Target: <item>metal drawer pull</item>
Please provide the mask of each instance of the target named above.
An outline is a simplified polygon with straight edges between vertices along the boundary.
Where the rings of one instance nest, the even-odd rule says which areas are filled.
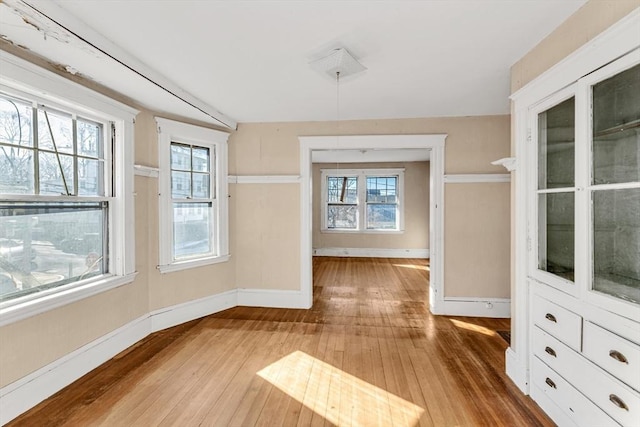
[[[551,387],[555,389],[557,388],[555,383],[549,378],[547,377],[545,381],[546,384]],[[611,400],[611,396],[613,396],[612,394],[610,397]],[[624,402],[623,403],[624,405]]]
[[[557,357],[555,350],[550,347],[547,346],[545,349],[545,352],[554,357]]]
[[[545,316],[546,319],[552,322],[557,323],[557,319],[556,318],[553,314],[549,313],[548,312]]]
[[[616,395],[614,394],[610,394],[609,399],[611,402],[619,408],[624,410],[629,411],[629,409],[625,402]]]
[[[619,362],[623,363],[628,364],[628,360],[627,359],[623,354],[616,350],[612,350],[609,352],[609,356]]]

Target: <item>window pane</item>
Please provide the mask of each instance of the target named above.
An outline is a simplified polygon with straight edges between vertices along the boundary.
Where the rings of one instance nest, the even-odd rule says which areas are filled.
[[[39,172],[40,194],[68,195],[73,194],[74,190],[73,163],[73,157],[61,154],[57,157],[55,153],[39,152]]]
[[[210,163],[209,156],[209,149],[200,147],[192,147],[192,154],[193,170],[199,172],[209,172],[209,167]]]
[[[640,181],[640,64],[593,86],[593,184],[617,183]]]
[[[85,156],[100,158],[103,158],[102,145],[102,125],[94,122],[78,119],[77,124],[78,154]]]
[[[208,174],[197,173],[193,173],[193,198],[209,198],[209,191],[210,175]]]
[[[28,146],[33,146],[32,121],[32,109],[31,105],[7,98],[0,97],[0,143],[5,144]]]
[[[358,212],[357,205],[328,205],[327,228],[332,229],[357,229],[357,220]]]
[[[105,273],[107,264],[104,258],[105,241],[103,234],[103,222],[106,217],[106,206],[101,203],[82,204],[78,203],[39,205],[41,204],[22,205],[15,203],[2,203],[0,207],[0,300],[10,299],[66,284]]]
[[[367,177],[367,202],[390,203],[397,203],[397,177]]]
[[[71,116],[46,110],[38,110],[38,145],[40,149],[44,149],[66,153],[73,154],[73,124]]]
[[[367,229],[397,229],[397,205],[393,204],[367,204]]]
[[[99,196],[104,195],[103,184],[102,186],[103,178],[103,161],[80,158],[78,160],[78,191],[79,195]]]
[[[593,289],[605,293],[634,302],[640,303],[640,188],[604,191],[597,191],[593,193],[594,239],[594,255]]]
[[[568,280],[574,281],[574,210],[575,200],[574,193],[552,193],[539,195],[539,224],[538,237],[539,269],[552,273]]]
[[[191,170],[191,150],[189,146],[179,144],[171,143],[171,169],[182,170]]]
[[[210,224],[212,224],[211,211],[212,203],[173,203],[173,215],[174,227],[173,231],[174,243],[174,258],[177,259],[190,257],[198,255],[212,254],[212,247],[210,239],[211,233]]]
[[[575,99],[573,97],[538,115],[538,139],[539,137],[538,149],[539,189],[574,187],[575,154]]]
[[[357,203],[357,177],[328,177],[327,186],[327,203],[338,203],[353,204]]]
[[[173,198],[187,198],[191,197],[191,174],[188,172],[181,172],[171,171],[172,195]]]
[[[33,161],[34,150],[16,147],[0,146],[0,193],[7,194],[34,194],[34,159]]]

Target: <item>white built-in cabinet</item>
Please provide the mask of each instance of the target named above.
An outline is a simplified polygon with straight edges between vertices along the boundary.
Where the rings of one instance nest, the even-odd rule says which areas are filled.
[[[517,169],[516,226],[516,309],[514,323],[515,347],[507,356],[511,358],[510,376],[561,426],[640,426],[640,31],[640,15],[636,11],[621,24],[514,95]],[[620,34],[626,34],[627,48],[620,47]]]

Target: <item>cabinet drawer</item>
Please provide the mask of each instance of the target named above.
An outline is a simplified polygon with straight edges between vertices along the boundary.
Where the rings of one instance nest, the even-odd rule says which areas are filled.
[[[534,358],[532,366],[531,376],[533,384],[539,389],[564,412],[566,416],[579,426],[598,426],[602,427],[611,426],[618,426],[618,424],[567,382],[558,374],[546,365],[539,358]]]
[[[599,366],[636,390],[640,390],[640,346],[633,343],[610,332],[590,322],[585,322],[584,326],[583,347],[583,354]]]
[[[535,356],[536,356],[561,375],[566,376],[572,376],[565,371],[573,369],[572,367],[575,352],[571,349],[538,327],[532,327],[532,349]]]
[[[589,361],[582,355],[574,351],[550,335],[538,328],[534,328],[533,350],[536,357],[548,364],[554,371],[621,425],[635,427],[640,426],[640,394],[613,377]],[[555,357],[549,354],[545,347],[550,347],[556,353]]]
[[[533,322],[542,329],[577,351],[581,351],[582,333],[582,317],[560,306],[538,296],[534,296],[532,310]]]

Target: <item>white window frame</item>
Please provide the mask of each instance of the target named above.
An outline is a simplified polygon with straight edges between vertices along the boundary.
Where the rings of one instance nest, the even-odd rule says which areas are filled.
[[[159,261],[158,269],[162,273],[166,273],[229,261],[228,212],[228,186],[227,173],[228,151],[227,142],[229,135],[228,133],[163,118],[156,117],[159,137]],[[213,174],[211,176],[217,194],[211,196],[216,199],[203,199],[203,201],[212,201],[212,216],[214,223],[211,229],[210,239],[213,244],[212,253],[205,255],[176,260],[173,256],[173,200],[171,192],[171,172],[170,153],[172,143],[181,143],[208,148],[215,154],[211,156]]]
[[[8,53],[0,51],[0,90],[10,95],[80,114],[84,117],[98,119],[104,122],[112,122],[115,130],[116,149],[112,157],[112,172],[115,176],[109,201],[108,230],[109,263],[107,274],[71,283],[0,303],[0,326],[15,322],[97,294],[133,281],[135,277],[135,241],[133,183],[134,133],[134,118],[139,111]],[[7,201],[17,200],[16,195],[0,195],[0,199]],[[19,201],[29,199],[36,201],[48,196],[18,197]],[[46,200],[53,200],[50,195]]]
[[[347,233],[370,234],[400,234],[404,233],[404,168],[349,169],[339,169],[321,169],[321,204],[322,208],[321,221],[321,232],[326,233]],[[398,177],[397,198],[397,204],[398,208],[397,217],[397,228],[391,229],[370,229],[366,228],[366,214],[367,210],[366,187],[366,177]],[[357,177],[358,181],[357,196],[357,208],[358,212],[357,225],[356,229],[328,228],[327,177]]]

